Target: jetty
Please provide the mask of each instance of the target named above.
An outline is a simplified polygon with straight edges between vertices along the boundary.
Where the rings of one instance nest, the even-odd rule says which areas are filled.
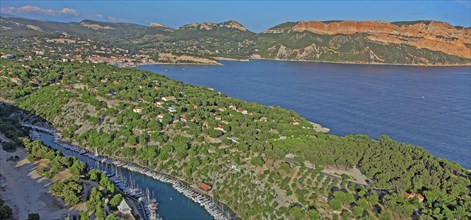
[[[55,134],[55,130],[54,132],[53,130],[42,127],[32,125],[28,124],[21,123],[22,126],[30,128],[35,130],[40,131],[54,135]]]

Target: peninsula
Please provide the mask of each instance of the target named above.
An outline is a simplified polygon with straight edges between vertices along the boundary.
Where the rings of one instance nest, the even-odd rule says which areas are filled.
[[[208,196],[225,204],[243,219],[272,219],[287,218],[291,219],[346,218],[399,219],[416,217],[465,219],[471,216],[471,200],[469,196],[470,172],[458,164],[432,155],[422,148],[397,142],[386,136],[374,141],[363,134],[341,137],[320,132],[311,123],[294,112],[275,106],[265,106],[229,97],[212,89],[188,85],[151,72],[102,64],[46,59],[25,55],[20,52],[8,58],[0,59],[0,97],[2,114],[13,120],[33,118],[32,123],[48,124],[61,133],[63,139],[89,151],[125,163],[130,163],[169,175],[185,182],[189,185],[205,189]],[[28,140],[9,147],[23,147],[30,149]]]

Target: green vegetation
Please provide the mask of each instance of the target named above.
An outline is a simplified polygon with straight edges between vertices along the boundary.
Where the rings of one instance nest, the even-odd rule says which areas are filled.
[[[166,173],[194,185],[204,181],[213,185],[212,196],[228,205],[240,216],[247,219],[276,218],[305,219],[321,216],[329,218],[405,218],[418,215],[422,218],[449,218],[465,219],[471,217],[471,200],[469,196],[470,172],[462,168],[459,164],[436,158],[422,148],[397,142],[385,136],[375,141],[363,135],[341,137],[316,132],[310,123],[292,111],[273,106],[264,106],[232,98],[206,88],[187,85],[153,73],[104,65],[69,62],[39,61],[20,62],[0,59],[0,66],[6,69],[0,78],[1,98],[24,110],[44,118],[63,134],[63,138],[85,148],[125,162],[130,162]],[[89,171],[88,179],[99,182],[100,187],[87,199],[96,216],[103,217],[102,201],[106,195],[116,204],[114,192],[104,176],[96,171]],[[355,183],[353,177],[328,175],[322,171],[325,167],[342,170],[357,168],[369,179],[369,183],[365,185]],[[32,157],[53,159],[58,155],[31,147]],[[406,192],[425,196],[424,201],[404,196]],[[76,165],[76,176],[84,175],[82,166]],[[11,78],[19,78],[23,83],[12,83]],[[74,167],[73,161],[68,160],[67,167]],[[176,100],[161,99],[172,95]],[[247,114],[242,113],[236,109],[245,109]]]
[[[27,135],[27,130],[21,127],[18,123],[18,122],[10,118],[6,117],[0,116],[0,134],[3,134],[7,139],[8,137],[9,141],[4,143],[2,139],[0,139],[0,142],[3,149],[7,151],[13,151],[15,150],[17,146],[22,146],[22,142],[19,138]]]
[[[73,206],[82,202],[86,202],[87,212],[82,212],[80,216],[90,216],[93,212],[96,219],[105,219],[105,214],[104,210],[105,202],[105,198],[110,198],[109,205],[114,209],[123,198],[121,194],[115,192],[115,187],[105,174],[97,170],[92,170],[87,174],[87,168],[86,164],[80,161],[75,157],[64,157],[61,152],[52,149],[46,146],[40,140],[32,141],[26,138],[20,138],[25,149],[29,154],[28,158],[32,161],[41,160],[47,160],[49,170],[44,170],[39,173],[48,178],[60,171],[66,171],[70,173],[71,177],[53,182],[50,188],[50,193],[63,199],[66,204]],[[84,185],[86,181],[96,182],[100,187],[93,187],[88,196],[88,201],[82,201],[84,190]],[[121,219],[111,214],[106,216],[106,219]]]
[[[51,187],[50,190],[51,194],[56,195],[54,196],[62,197],[67,204],[71,205],[75,205],[79,203],[80,202],[80,198],[79,197],[83,190],[83,187],[79,181],[79,179],[73,178],[64,181],[58,182],[54,182]]]
[[[120,204],[123,199],[122,195],[120,194],[116,194],[110,201],[110,203],[109,201],[111,207],[115,208]]]
[[[96,62],[109,62],[125,66],[129,63],[146,63],[150,62],[179,63],[207,63],[219,57],[247,59],[254,55],[269,59],[283,59],[309,61],[332,62],[407,64],[469,64],[471,60],[464,58],[401,43],[388,43],[371,39],[368,34],[328,35],[322,35],[309,32],[298,32],[291,30],[298,22],[286,22],[271,28],[266,32],[257,34],[246,29],[235,21],[229,21],[218,23],[212,23],[188,24],[174,30],[164,26],[152,26],[148,27],[135,24],[101,22],[88,20],[80,22],[65,23],[31,20],[20,18],[6,18],[0,17],[0,22],[8,31],[0,32],[0,53],[14,53],[28,56],[38,54],[47,59],[59,59]],[[391,36],[398,41],[412,41],[420,40],[421,36],[410,36],[406,34]],[[391,23],[400,26],[419,24],[429,25],[432,21],[402,21]],[[198,60],[188,58],[178,59],[174,56],[188,55],[203,59]],[[458,39],[450,36],[450,42]],[[339,21],[323,21],[323,23],[330,23]],[[60,53],[54,50],[60,46]],[[436,38],[444,38],[437,34]],[[469,47],[469,41],[464,44]]]
[[[28,214],[27,220],[40,220],[40,215],[37,213],[32,213]]]
[[[426,24],[426,25],[431,23],[433,21],[431,20],[418,20],[414,21],[401,21],[393,22],[391,23],[399,26],[405,26],[419,24]]]
[[[310,61],[333,62],[370,63],[411,64],[425,64],[429,63],[436,64],[445,64],[470,63],[469,59],[448,55],[444,53],[425,49],[421,49],[405,44],[385,44],[369,39],[367,35],[362,33],[347,35],[325,35],[317,34],[305,31],[306,32],[265,33],[259,34],[256,47],[262,57],[273,59],[305,60]],[[315,49],[306,47],[314,45]]]
[[[9,220],[13,218],[13,213],[12,208],[5,204],[2,198],[0,198],[0,219],[3,220]]]
[[[28,138],[22,138],[25,149],[29,154],[28,159],[31,161],[35,161],[41,159],[47,159],[50,163],[49,170],[43,170],[38,173],[48,178],[60,171],[64,169],[68,169],[72,175],[72,177],[61,181],[57,181],[52,184],[50,189],[50,193],[56,196],[63,198],[66,203],[70,205],[77,205],[80,201],[80,196],[83,190],[83,186],[80,181],[79,177],[86,173],[86,165],[82,162],[78,161],[76,157],[64,157],[61,152],[54,150],[43,145],[41,141],[35,141],[31,142]]]

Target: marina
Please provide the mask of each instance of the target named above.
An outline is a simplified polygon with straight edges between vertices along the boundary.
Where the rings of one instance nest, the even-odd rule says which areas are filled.
[[[127,197],[135,203],[141,218],[150,220],[159,219],[178,219],[185,218],[212,219],[223,220],[237,218],[225,205],[214,200],[209,196],[196,190],[189,185],[170,176],[156,171],[150,171],[146,169],[130,163],[125,163],[98,155],[97,149],[92,153],[63,142],[58,139],[59,135],[52,130],[35,126],[22,124],[32,129],[30,136],[33,139],[38,139],[44,142],[44,144],[52,148],[60,151],[67,156],[74,156],[89,165],[90,169],[97,169],[105,173],[120,191]],[[183,213],[179,210],[179,206],[170,208],[172,215],[167,214],[166,210],[162,210],[162,206],[167,208],[169,204],[179,202],[192,210],[187,213]],[[169,193],[169,188],[171,188],[174,192]],[[159,188],[154,186],[159,184]],[[188,204],[188,201],[194,204]],[[200,207],[195,207],[196,204]]]

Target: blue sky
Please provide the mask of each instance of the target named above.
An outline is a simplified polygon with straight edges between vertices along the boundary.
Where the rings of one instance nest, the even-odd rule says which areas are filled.
[[[313,20],[377,20],[392,21],[415,20],[439,20],[467,27],[471,26],[471,0],[421,1],[406,0],[392,1],[339,1],[335,0],[327,1],[227,1],[223,0],[217,1],[110,1],[87,0],[77,1],[66,0],[44,1],[23,1],[19,0],[9,1],[0,0],[1,13],[30,18],[59,21],[79,21],[85,19],[119,22],[129,22],[147,25],[153,22],[161,23],[173,27],[178,27],[185,24],[204,21],[217,22],[229,20],[236,20],[252,31],[260,32],[280,23],[288,21]]]

